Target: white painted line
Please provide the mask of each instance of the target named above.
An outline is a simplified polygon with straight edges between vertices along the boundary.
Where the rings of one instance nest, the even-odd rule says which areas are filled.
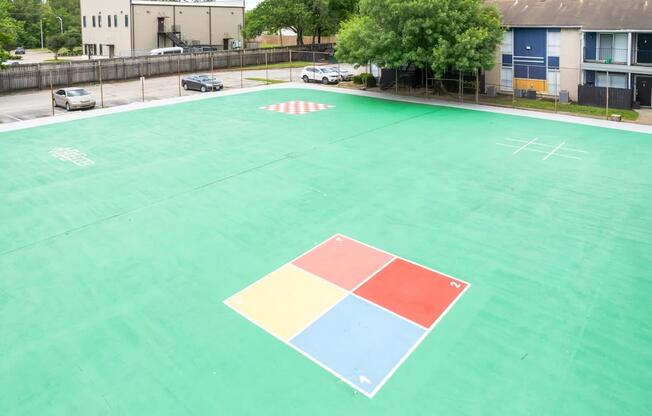
[[[555,153],[554,155],[555,157],[559,157],[577,160],[584,160],[581,158],[576,156],[568,155],[560,153]],[[538,153],[547,154],[550,152],[538,149],[528,148],[523,150],[525,150],[525,151]],[[501,143],[494,143],[497,145],[510,148],[515,149],[519,148],[519,146]],[[566,148],[563,149],[566,150]]]
[[[513,152],[513,156],[514,155],[518,153],[524,149],[525,149],[531,144],[535,142],[536,142],[537,138],[535,138],[533,139],[522,146]]]
[[[378,304],[369,299],[363,297],[355,293],[351,292],[350,295],[369,304],[382,310],[404,321],[425,331],[429,329],[415,322],[414,322],[409,319]]]
[[[302,350],[268,330],[262,325],[253,319],[243,314],[239,311],[232,307],[225,301],[223,303],[239,315],[247,320],[267,333],[291,348],[300,354],[316,364],[320,367],[344,382],[354,389],[360,392],[370,399],[374,396],[372,395],[348,380],[345,377]]]
[[[565,143],[566,142],[561,142],[558,146],[553,149],[548,155],[543,158],[544,161],[548,159],[551,156],[557,152]]]
[[[374,389],[371,394],[371,398],[376,394],[401,366],[405,361],[418,347],[432,331],[441,320],[446,315],[469,288],[470,284],[467,283],[467,285],[449,305],[433,324],[431,326],[421,337],[406,353],[397,363],[383,379]]]
[[[385,264],[350,291],[338,301],[289,339],[287,341],[266,329],[263,325],[228,304],[229,300],[268,277],[273,272],[254,282],[222,302],[235,312],[316,364],[370,399],[374,396],[433,329],[472,284],[436,270],[395,255],[367,244],[341,234],[336,234],[275,270],[276,271],[288,265],[292,266],[309,274],[321,279],[342,290],[347,291],[337,285],[311,273],[291,263],[335,238],[344,238],[380,252],[387,254],[392,257]],[[423,329],[424,333],[374,389],[371,394],[348,380],[343,376],[306,352],[291,344],[292,340],[317,320],[323,316],[349,295],[354,296],[367,302],[372,305],[401,318],[411,324]],[[357,295],[353,292],[397,259],[401,260],[444,276],[454,281],[464,283],[466,286],[448,306],[432,325],[427,329],[385,308]],[[361,375],[360,384],[369,384],[371,380]]]
[[[583,153],[589,153],[588,151],[572,148],[565,146],[563,151],[571,151]],[[536,146],[551,148],[553,148],[557,145],[551,145],[538,142],[533,145]],[[505,140],[522,143],[527,143],[527,140],[522,140],[516,139],[506,138],[503,140]]]

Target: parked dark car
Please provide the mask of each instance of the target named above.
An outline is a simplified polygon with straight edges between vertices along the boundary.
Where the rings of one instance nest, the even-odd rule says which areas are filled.
[[[182,79],[182,87],[186,90],[195,90],[203,92],[212,91],[218,91],[223,89],[223,85],[222,81],[216,78],[209,75],[192,75]]]
[[[20,47],[17,47],[14,53],[16,55],[22,55],[26,54],[26,51],[24,47],[18,46]]]

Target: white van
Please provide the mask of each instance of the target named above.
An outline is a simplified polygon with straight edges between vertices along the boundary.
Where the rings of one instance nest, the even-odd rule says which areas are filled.
[[[166,55],[181,54],[184,52],[183,48],[179,47],[167,47],[165,48],[160,48],[154,49],[150,51],[150,56],[162,55]]]

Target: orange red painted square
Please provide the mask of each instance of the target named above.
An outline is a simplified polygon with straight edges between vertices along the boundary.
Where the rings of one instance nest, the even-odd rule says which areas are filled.
[[[293,262],[293,264],[309,272],[341,287],[348,290],[352,290],[389,262],[394,256],[342,236],[337,235]]]

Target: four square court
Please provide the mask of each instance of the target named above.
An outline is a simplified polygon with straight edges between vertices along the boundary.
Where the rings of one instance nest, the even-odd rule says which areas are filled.
[[[468,283],[398,257],[342,235],[336,235],[296,259],[257,281],[225,301],[228,306],[367,396],[372,398],[469,286]]]

